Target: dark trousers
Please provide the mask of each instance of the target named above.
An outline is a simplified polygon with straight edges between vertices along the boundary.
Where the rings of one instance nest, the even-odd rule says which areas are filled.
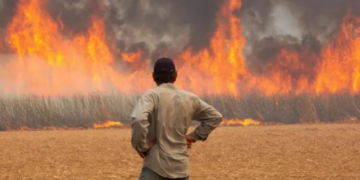
[[[189,180],[189,177],[181,178],[172,179],[170,178],[166,178],[159,175],[148,168],[143,168],[141,172],[141,174],[139,180]]]

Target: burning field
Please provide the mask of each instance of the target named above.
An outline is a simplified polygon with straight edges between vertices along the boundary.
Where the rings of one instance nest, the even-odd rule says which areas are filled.
[[[130,145],[129,115],[140,95],[154,86],[151,76],[153,63],[158,58],[165,56],[173,58],[177,66],[179,76],[176,82],[178,87],[195,93],[222,113],[225,119],[221,125],[205,143],[199,142],[190,150],[192,168],[191,179],[360,179],[360,148],[358,144],[360,111],[360,0],[319,0],[315,1],[281,0],[183,0],[174,1],[156,0],[0,0],[0,131],[11,131],[0,133],[0,179],[134,179],[138,176],[141,160]],[[303,124],[282,126],[278,124]]]
[[[207,142],[197,142],[189,152],[191,160],[191,179],[198,180],[218,180],[257,179],[261,180],[296,179],[316,179],[353,180],[360,179],[360,147],[358,142],[360,134],[360,125],[331,124],[329,125],[304,125],[270,126],[222,127],[214,131]],[[89,180],[96,179],[112,179],[116,180],[129,179],[135,179],[139,176],[141,165],[141,158],[135,153],[130,144],[130,130],[124,129],[117,130],[52,131],[21,132],[17,131],[0,133],[0,179],[8,180],[23,179],[35,179],[39,180],[46,179],[85,179]]]
[[[0,81],[2,85],[1,92],[7,94],[57,95],[98,92],[105,93],[117,91],[127,94],[146,91],[155,85],[150,78],[152,64],[156,57],[171,56],[176,60],[180,76],[177,82],[177,86],[201,95],[223,95],[238,96],[256,92],[263,95],[313,93],[318,94],[341,93],[356,94],[359,90],[360,77],[358,45],[360,40],[358,27],[360,20],[351,8],[338,10],[341,18],[332,21],[335,25],[327,27],[329,33],[306,32],[312,29],[304,29],[301,19],[290,19],[295,22],[291,27],[287,27],[287,19],[278,18],[278,14],[285,15],[297,4],[283,0],[273,4],[268,15],[273,16],[268,23],[275,22],[273,33],[258,32],[257,39],[249,32],[257,23],[249,24],[251,13],[257,13],[256,9],[251,11],[254,5],[247,1],[231,0],[212,2],[218,9],[212,10],[213,20],[207,23],[212,25],[206,34],[202,47],[198,47],[189,33],[200,33],[194,30],[181,29],[186,42],[180,43],[177,49],[167,44],[163,38],[174,38],[172,43],[178,43],[175,38],[164,32],[158,43],[163,43],[164,48],[148,43],[145,38],[141,44],[125,39],[135,35],[128,32],[131,25],[136,26],[120,18],[118,23],[109,20],[114,16],[109,9],[116,5],[134,6],[133,11],[138,12],[147,6],[151,8],[161,2],[133,4],[123,1],[74,1],[73,6],[79,5],[92,10],[79,27],[73,21],[70,27],[69,17],[61,11],[61,3],[56,13],[53,7],[60,1],[32,0],[15,0],[14,14],[5,26],[3,36],[2,60],[4,64]],[[298,26],[300,32],[277,32],[284,28],[293,28]],[[163,3],[166,12],[178,4]],[[151,36],[151,29],[147,33],[139,31],[144,36]],[[140,21],[143,14],[134,17],[134,21]],[[328,17],[320,17],[325,22],[329,21]],[[164,12],[164,17],[169,16],[169,21],[173,17]],[[261,18],[260,15],[253,14],[253,18]],[[348,5],[357,4],[349,0]],[[160,21],[154,14],[154,21]],[[183,15],[175,12],[173,16]],[[191,4],[183,3],[180,7]],[[154,32],[154,36],[161,36]],[[294,18],[298,16],[289,14]],[[70,1],[66,6],[71,6]]]
[[[290,124],[294,123],[345,122],[357,122],[360,118],[359,104],[360,78],[360,25],[360,4],[357,0],[304,2],[288,0],[260,1],[244,0],[224,0],[174,1],[86,0],[63,1],[59,0],[23,0],[9,1],[1,0],[0,8],[0,130],[53,127],[91,127],[95,124],[111,120],[122,125],[129,122],[129,114],[139,95],[154,86],[151,77],[151,67],[157,58],[167,56],[175,59],[180,75],[176,83],[178,87],[194,92],[219,109],[227,120],[223,125],[281,123]]]

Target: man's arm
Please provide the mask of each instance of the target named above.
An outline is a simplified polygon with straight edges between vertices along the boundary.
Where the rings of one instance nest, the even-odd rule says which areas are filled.
[[[146,139],[148,131],[149,121],[148,123],[148,118],[149,114],[153,111],[154,107],[154,97],[153,93],[149,92],[143,95],[138,101],[131,115],[132,119],[131,123],[132,133],[131,143],[133,148],[140,154],[142,154],[146,152],[152,146]]]
[[[213,107],[209,105],[205,102],[199,98],[198,98],[196,106],[195,105],[196,109],[193,119],[198,121],[202,123],[197,127],[190,135],[194,142],[198,140],[203,141],[205,141],[213,130],[221,124],[222,120],[222,115]]]

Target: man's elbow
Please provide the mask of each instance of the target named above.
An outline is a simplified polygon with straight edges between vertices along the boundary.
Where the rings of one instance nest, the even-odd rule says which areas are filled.
[[[219,125],[222,123],[223,119],[223,117],[221,113],[219,112],[218,112],[214,119],[215,119],[216,124]]]
[[[215,121],[216,127],[220,126],[223,120],[223,118],[221,117],[217,117]]]

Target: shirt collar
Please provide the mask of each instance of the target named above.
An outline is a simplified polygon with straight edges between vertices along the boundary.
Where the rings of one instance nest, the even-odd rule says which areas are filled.
[[[177,89],[177,87],[172,83],[164,83],[162,84],[158,87],[162,87],[172,89]]]

